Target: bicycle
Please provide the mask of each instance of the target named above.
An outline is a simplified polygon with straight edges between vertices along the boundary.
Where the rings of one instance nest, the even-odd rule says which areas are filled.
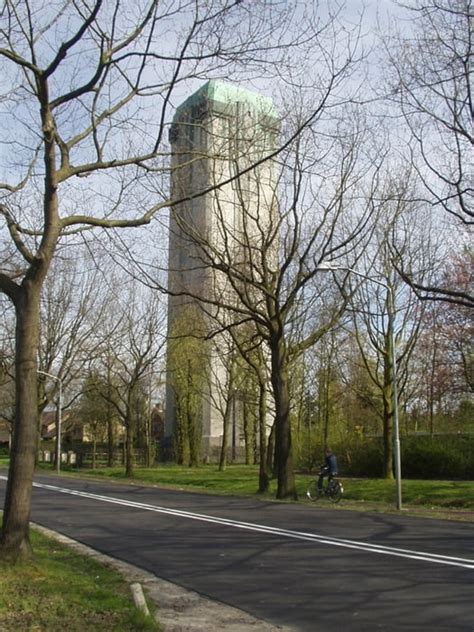
[[[313,479],[308,486],[306,494],[311,501],[315,501],[323,496],[327,496],[331,502],[338,503],[341,499],[344,491],[342,483],[339,479],[334,478],[329,481],[329,483],[321,488],[318,485],[318,479]]]

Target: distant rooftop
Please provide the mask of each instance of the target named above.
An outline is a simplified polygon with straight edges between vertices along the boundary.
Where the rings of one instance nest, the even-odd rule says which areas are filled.
[[[248,103],[268,116],[278,118],[278,114],[276,110],[271,97],[264,96],[256,92],[219,80],[210,80],[200,88],[183,102],[178,108],[178,112],[194,107],[204,101],[211,101],[226,104],[241,102]]]

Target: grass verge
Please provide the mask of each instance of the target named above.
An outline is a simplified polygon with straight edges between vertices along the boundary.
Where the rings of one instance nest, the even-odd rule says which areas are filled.
[[[91,558],[81,555],[65,545],[59,543],[33,530],[31,534],[34,556],[31,561],[10,565],[0,560],[0,631],[5,632],[21,631],[76,632],[104,632],[158,632],[161,628],[152,617],[146,617],[135,607],[129,586],[119,573]]]
[[[222,472],[214,465],[204,465],[198,468],[193,468],[164,464],[151,468],[136,467],[133,479],[126,478],[122,467],[75,471],[81,475],[105,478],[139,484],[144,484],[211,493],[237,495],[255,495],[258,481],[258,470],[256,466],[230,465]],[[402,480],[403,505],[406,512],[436,514],[456,519],[473,519],[474,505],[474,481]],[[338,507],[361,510],[391,511],[395,507],[396,493],[395,481],[379,479],[342,478],[344,485],[344,497]],[[308,502],[305,493],[312,476],[302,473],[296,473],[296,485],[300,502]],[[266,499],[275,498],[276,482],[272,481],[269,493],[261,496]],[[328,502],[322,501],[326,507]]]
[[[0,632],[34,631],[103,632],[120,632],[159,631],[161,626],[153,619],[145,616],[134,607],[129,586],[119,573],[33,530],[31,536],[35,555],[32,561],[11,566],[0,561]],[[258,469],[254,466],[230,465],[221,473],[214,464],[193,468],[165,464],[152,468],[136,468],[133,479],[126,478],[122,467],[91,470],[65,470],[64,474],[103,478],[136,484],[152,485],[201,492],[232,495],[255,495],[258,481]],[[407,512],[426,516],[465,520],[474,520],[474,481],[403,480],[403,506]],[[395,511],[395,482],[381,479],[343,479],[345,491],[343,501],[336,507],[361,511]],[[296,473],[296,485],[301,502],[308,502],[305,495],[307,486],[312,477],[303,473]],[[274,500],[276,483],[272,481],[269,493],[260,497]],[[332,507],[328,502],[323,501],[317,506]],[[41,468],[51,470],[51,465]]]

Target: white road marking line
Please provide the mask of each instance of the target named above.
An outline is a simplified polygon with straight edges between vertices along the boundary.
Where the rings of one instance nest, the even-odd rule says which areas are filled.
[[[316,542],[329,545],[375,553],[459,567],[474,570],[474,560],[466,558],[447,556],[425,552],[367,543],[360,541],[284,529],[257,524],[244,522],[159,506],[125,500],[118,498],[74,490],[53,485],[43,484],[34,482],[33,486],[43,489],[96,500],[179,517],[228,526],[245,530],[276,535],[299,540]],[[0,476],[0,479],[7,480],[6,476]]]

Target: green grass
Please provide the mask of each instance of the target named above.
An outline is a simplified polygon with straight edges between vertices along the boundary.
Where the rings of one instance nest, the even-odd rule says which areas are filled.
[[[80,555],[70,548],[33,531],[31,536],[34,553],[33,560],[12,565],[0,561],[0,628],[2,632],[25,631],[40,631],[57,632],[65,630],[69,632],[104,632],[120,632],[157,631],[161,629],[152,617],[146,617],[134,605],[129,586],[119,573],[88,557]]]
[[[128,585],[118,573],[103,565],[33,531],[32,540],[35,556],[32,562],[10,566],[0,561],[0,632],[27,631],[50,631],[87,632],[158,631],[160,626],[151,618],[145,618],[134,606]],[[122,467],[63,472],[73,476],[99,477],[136,484],[143,484],[227,495],[255,495],[258,481],[258,470],[256,466],[230,465],[221,473],[214,464],[193,468],[170,465],[160,465],[153,468],[136,468],[134,479],[126,479]],[[472,520],[474,513],[474,481],[448,481],[402,480],[403,505],[407,512],[436,517]],[[395,511],[395,481],[377,479],[343,478],[344,496],[340,504],[335,506],[323,500],[316,507],[377,511]],[[296,473],[296,481],[300,502],[310,503],[304,494],[312,477],[306,474]],[[272,480],[270,492],[262,497],[274,500],[276,483]],[[40,469],[52,469],[50,465]]]
[[[258,466],[228,465],[225,471],[220,472],[216,465],[203,465],[197,468],[193,468],[168,464],[160,464],[152,468],[136,467],[133,479],[126,479],[123,467],[74,470],[75,469],[63,467],[63,473],[92,477],[106,478],[138,484],[140,483],[203,492],[232,495],[255,495],[258,487]],[[436,514],[457,519],[473,519],[471,514],[474,510],[474,481],[430,480],[420,480],[402,479],[402,497],[404,510],[416,513],[424,512],[430,515]],[[390,511],[395,507],[396,494],[395,481],[380,479],[342,478],[344,485],[344,498],[338,506],[351,509],[366,510]],[[296,472],[296,484],[300,502],[308,502],[304,493],[312,476]],[[275,499],[276,481],[271,481],[270,493],[260,496],[266,499]],[[54,466],[43,464],[39,468],[51,471]]]
[[[404,480],[402,484],[402,493],[404,504],[412,506],[424,506],[448,508],[461,508],[474,510],[474,483],[470,481]],[[347,479],[346,484],[346,497],[351,500],[358,501],[378,501],[388,503],[394,501],[395,491],[395,482],[378,479]]]
[[[239,495],[252,495],[256,493],[258,480],[258,471],[257,466],[230,465],[221,473],[215,465],[204,465],[198,468],[183,467],[165,464],[150,468],[136,468],[133,479],[126,478],[122,467],[81,470],[81,475],[97,477],[105,477],[118,480],[212,493]],[[447,511],[452,510],[474,511],[474,481],[465,481],[402,480],[402,495],[404,508],[418,511],[422,509]],[[395,481],[379,479],[343,478],[344,496],[339,506],[354,509],[370,509],[389,510],[395,506],[396,492]],[[297,490],[301,502],[307,502],[305,494],[311,475],[296,473]],[[270,492],[263,496],[268,499],[275,497],[276,482],[272,480]]]
[[[68,547],[32,531],[32,542],[35,554],[33,561],[10,566],[0,561],[0,632],[26,631],[83,632],[159,631],[160,627],[152,618],[146,618],[135,608],[128,585],[118,573],[94,560],[80,555]],[[136,468],[133,479],[126,478],[122,467],[63,472],[73,476],[101,477],[136,484],[144,484],[211,493],[233,495],[256,495],[259,469],[255,466],[230,465],[221,473],[214,464],[193,468],[171,465],[160,465],[153,468]],[[428,516],[472,520],[474,509],[474,481],[448,481],[402,480],[403,506],[407,511]],[[343,478],[344,496],[337,508],[378,511],[395,511],[395,481],[376,479]],[[296,481],[300,502],[308,503],[305,492],[311,476],[297,472]],[[262,497],[274,500],[277,483],[272,480],[270,492]],[[323,500],[315,506],[335,507]],[[41,469],[53,469],[44,464]]]

